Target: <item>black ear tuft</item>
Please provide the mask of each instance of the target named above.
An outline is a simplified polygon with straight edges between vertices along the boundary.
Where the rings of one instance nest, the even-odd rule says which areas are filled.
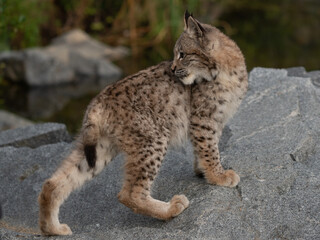
[[[184,16],[185,23],[187,28],[188,26],[187,27],[188,19],[188,18],[193,15],[189,13],[188,10],[186,10]]]

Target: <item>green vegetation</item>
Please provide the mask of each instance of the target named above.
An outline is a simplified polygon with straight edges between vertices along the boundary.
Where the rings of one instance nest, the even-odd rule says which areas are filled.
[[[156,0],[152,1],[142,0],[121,0],[117,1],[105,0],[58,0],[54,1],[32,0],[25,1],[17,0],[0,0],[0,50],[15,49],[48,44],[52,38],[74,28],[80,28],[102,41],[114,45],[127,45],[132,49],[133,55],[140,57],[143,52],[152,53],[146,57],[151,60],[150,64],[163,59],[171,58],[173,45],[183,28],[182,16],[186,8],[204,22],[208,22],[218,27],[236,41],[244,52],[250,69],[254,66],[283,67],[302,65],[311,70],[319,68],[318,57],[320,53],[320,32],[318,28],[320,24],[320,3],[316,0],[305,1],[299,0],[271,0],[267,1],[249,0]],[[154,51],[149,51],[150,47]]]
[[[27,47],[39,45],[41,42],[40,26],[47,20],[46,15],[46,1],[32,0],[25,1],[17,0],[0,0],[0,51],[4,50],[13,49],[19,49]]]

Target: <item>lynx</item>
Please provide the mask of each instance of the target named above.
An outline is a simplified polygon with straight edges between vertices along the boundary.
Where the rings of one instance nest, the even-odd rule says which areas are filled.
[[[216,28],[200,22],[186,11],[184,18],[184,30],[174,46],[174,60],[170,62],[164,62],[127,77],[107,87],[91,101],[86,111],[81,131],[71,152],[50,179],[46,180],[38,199],[40,208],[39,224],[43,235],[68,235],[72,233],[68,225],[60,223],[58,217],[60,206],[72,191],[99,174],[102,170],[118,153],[123,152],[126,158],[125,171],[125,177],[122,188],[118,196],[119,201],[137,213],[151,216],[158,219],[167,220],[178,215],[189,206],[189,202],[185,195],[175,195],[168,203],[154,199],[151,195],[151,187],[167,151],[168,147],[181,144],[189,138],[193,144],[195,153],[194,168],[196,174],[204,176],[207,182],[211,184],[228,187],[235,187],[241,179],[233,170],[224,170],[220,162],[218,144],[223,128],[227,121],[235,112],[246,92],[248,83],[246,67],[243,55],[236,44]]]

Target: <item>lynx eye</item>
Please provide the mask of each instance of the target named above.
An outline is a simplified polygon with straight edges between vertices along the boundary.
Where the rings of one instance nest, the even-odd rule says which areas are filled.
[[[183,52],[179,52],[179,56],[178,59],[180,60],[184,58],[185,54]]]

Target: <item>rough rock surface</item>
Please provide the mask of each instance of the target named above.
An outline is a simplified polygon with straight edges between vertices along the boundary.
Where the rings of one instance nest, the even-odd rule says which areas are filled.
[[[51,144],[61,142],[70,142],[71,138],[66,130],[66,126],[64,124],[52,123],[43,123],[45,124],[40,124],[28,126],[21,128],[3,131],[0,132],[0,147],[10,146],[17,147],[23,147],[36,148],[42,145]]]
[[[4,64],[3,74],[8,79],[15,82],[23,81],[32,86],[43,86],[60,84],[65,83],[73,83],[83,81],[83,79],[90,79],[103,80],[108,79],[111,81],[117,79],[121,76],[122,71],[110,61],[121,58],[129,54],[125,47],[118,47],[112,48],[93,39],[81,30],[73,30],[53,40],[52,44],[43,48],[36,48],[26,49],[22,51],[13,51],[0,53],[0,63]]]
[[[232,189],[208,185],[204,180],[195,176],[192,169],[192,149],[190,144],[169,152],[154,185],[154,197],[167,201],[175,194],[184,194],[190,199],[190,207],[177,217],[169,221],[161,221],[136,214],[118,202],[116,196],[121,187],[123,156],[119,156],[97,177],[71,196],[61,208],[60,220],[72,228],[74,235],[66,237],[49,237],[52,239],[210,239],[319,239],[320,233],[320,160],[320,88],[307,76],[298,77],[293,70],[255,68],[250,75],[250,85],[248,93],[241,107],[225,129],[220,147],[223,165],[227,168],[232,168],[240,174],[241,181],[238,187]],[[1,163],[0,174],[0,201],[3,206],[4,215],[0,223],[0,239],[42,239],[37,228],[37,219],[38,209],[36,199],[44,180],[49,177],[70,149],[70,144],[64,143],[49,144],[33,149],[24,147],[20,148],[8,147],[0,148],[0,159]]]

